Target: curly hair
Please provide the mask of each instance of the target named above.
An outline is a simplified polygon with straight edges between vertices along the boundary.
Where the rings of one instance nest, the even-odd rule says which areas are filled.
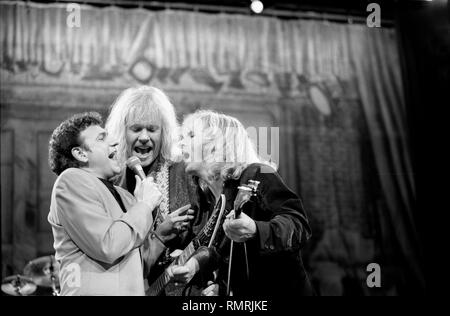
[[[65,170],[72,167],[76,168],[80,167],[84,164],[74,158],[71,151],[73,147],[82,146],[79,136],[81,132],[91,125],[103,125],[102,119],[100,114],[96,112],[87,112],[82,113],[76,114],[61,123],[53,132],[50,138],[49,145],[49,167],[56,175],[60,175]]]
[[[117,140],[119,144],[117,148],[117,159],[123,166],[128,157],[128,146],[126,140],[126,127],[134,123],[145,121],[151,118],[160,118],[162,126],[161,149],[160,154],[162,158],[169,161],[173,161],[177,159],[175,151],[178,138],[179,127],[176,116],[174,107],[165,93],[156,87],[144,86],[126,88],[118,97],[110,108],[110,112],[105,125],[106,129],[113,139]]]

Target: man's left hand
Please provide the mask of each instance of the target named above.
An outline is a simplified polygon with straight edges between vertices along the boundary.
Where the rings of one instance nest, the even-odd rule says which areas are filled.
[[[227,216],[223,225],[223,228],[227,237],[234,241],[239,242],[244,242],[256,236],[257,230],[254,220],[244,213],[241,213],[238,219],[234,218],[235,214],[233,209]]]

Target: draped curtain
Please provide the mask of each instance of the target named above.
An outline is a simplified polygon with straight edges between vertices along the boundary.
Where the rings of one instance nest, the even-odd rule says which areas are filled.
[[[352,58],[363,113],[367,125],[380,184],[388,211],[378,213],[381,222],[391,223],[391,233],[396,237],[392,238],[398,244],[397,249],[402,253],[407,273],[416,277],[417,287],[422,292],[425,287],[425,279],[421,272],[423,268],[423,251],[416,226],[414,210],[416,213],[416,193],[411,158],[411,152],[408,146],[410,142],[407,130],[407,111],[404,98],[399,55],[397,51],[397,41],[394,35],[387,32],[373,32],[368,34],[361,29],[355,29],[350,34],[351,51],[357,56],[364,55],[368,58]]]
[[[82,87],[126,87],[137,84],[155,84],[164,88],[177,88],[193,92],[206,91],[216,95],[227,93],[254,95],[262,100],[268,95],[279,97],[279,102],[273,106],[280,111],[281,160],[280,172],[290,186],[302,196],[313,227],[313,238],[305,249],[305,261],[319,294],[339,295],[352,294],[375,294],[365,286],[366,266],[373,261],[381,264],[384,286],[377,294],[397,294],[413,283],[418,290],[424,286],[418,237],[413,217],[415,211],[415,187],[409,152],[406,113],[395,30],[387,28],[370,28],[360,25],[346,25],[320,21],[282,20],[274,18],[223,14],[209,14],[168,10],[155,12],[142,9],[100,8],[81,5],[80,26],[70,27],[67,22],[69,15],[64,4],[5,3],[0,3],[0,70],[2,89],[16,85],[72,85]]]
[[[193,80],[201,84],[208,84],[212,80],[225,82],[224,88],[233,88],[267,92],[268,88],[275,86],[287,89],[294,88],[299,74],[314,76],[332,73],[343,78],[349,78],[349,67],[348,50],[342,39],[345,35],[345,26],[304,21],[283,21],[273,18],[253,18],[241,15],[209,14],[168,10],[154,12],[142,9],[124,9],[109,7],[101,9],[83,5],[80,11],[80,27],[68,25],[71,17],[64,4],[41,5],[20,3],[1,5],[1,24],[0,40],[2,47],[0,62],[3,68],[16,72],[37,67],[34,73],[43,72],[48,75],[40,80],[51,80],[51,76],[72,82],[76,78],[81,81],[112,80],[123,82],[127,80],[147,83],[153,79],[152,73],[164,80],[177,81],[187,69]]]

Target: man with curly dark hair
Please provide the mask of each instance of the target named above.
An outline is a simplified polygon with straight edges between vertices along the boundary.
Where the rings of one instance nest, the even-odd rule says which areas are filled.
[[[161,203],[161,195],[150,177],[142,181],[136,175],[136,187],[133,195],[124,189],[114,186],[109,180],[121,171],[116,158],[116,144],[102,127],[102,119],[98,113],[89,112],[75,115],[60,124],[53,132],[49,144],[49,163],[51,170],[58,175],[53,188],[48,220],[52,227],[56,260],[60,263],[60,273],[61,295],[144,295],[143,271],[139,249],[142,245],[153,223],[152,211]]]
[[[49,162],[50,168],[55,174],[59,175],[66,169],[71,167],[76,168],[83,166],[83,162],[76,159],[72,154],[72,148],[79,146],[87,146],[84,144],[80,144],[80,140],[79,138],[81,131],[92,125],[102,125],[102,119],[99,113],[93,112],[77,114],[62,123],[53,131],[49,144]]]

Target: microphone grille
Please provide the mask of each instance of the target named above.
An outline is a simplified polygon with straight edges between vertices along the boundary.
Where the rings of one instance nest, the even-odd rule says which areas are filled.
[[[136,166],[141,164],[140,159],[135,156],[131,156],[128,160],[127,158],[126,164],[128,168],[132,169]]]

